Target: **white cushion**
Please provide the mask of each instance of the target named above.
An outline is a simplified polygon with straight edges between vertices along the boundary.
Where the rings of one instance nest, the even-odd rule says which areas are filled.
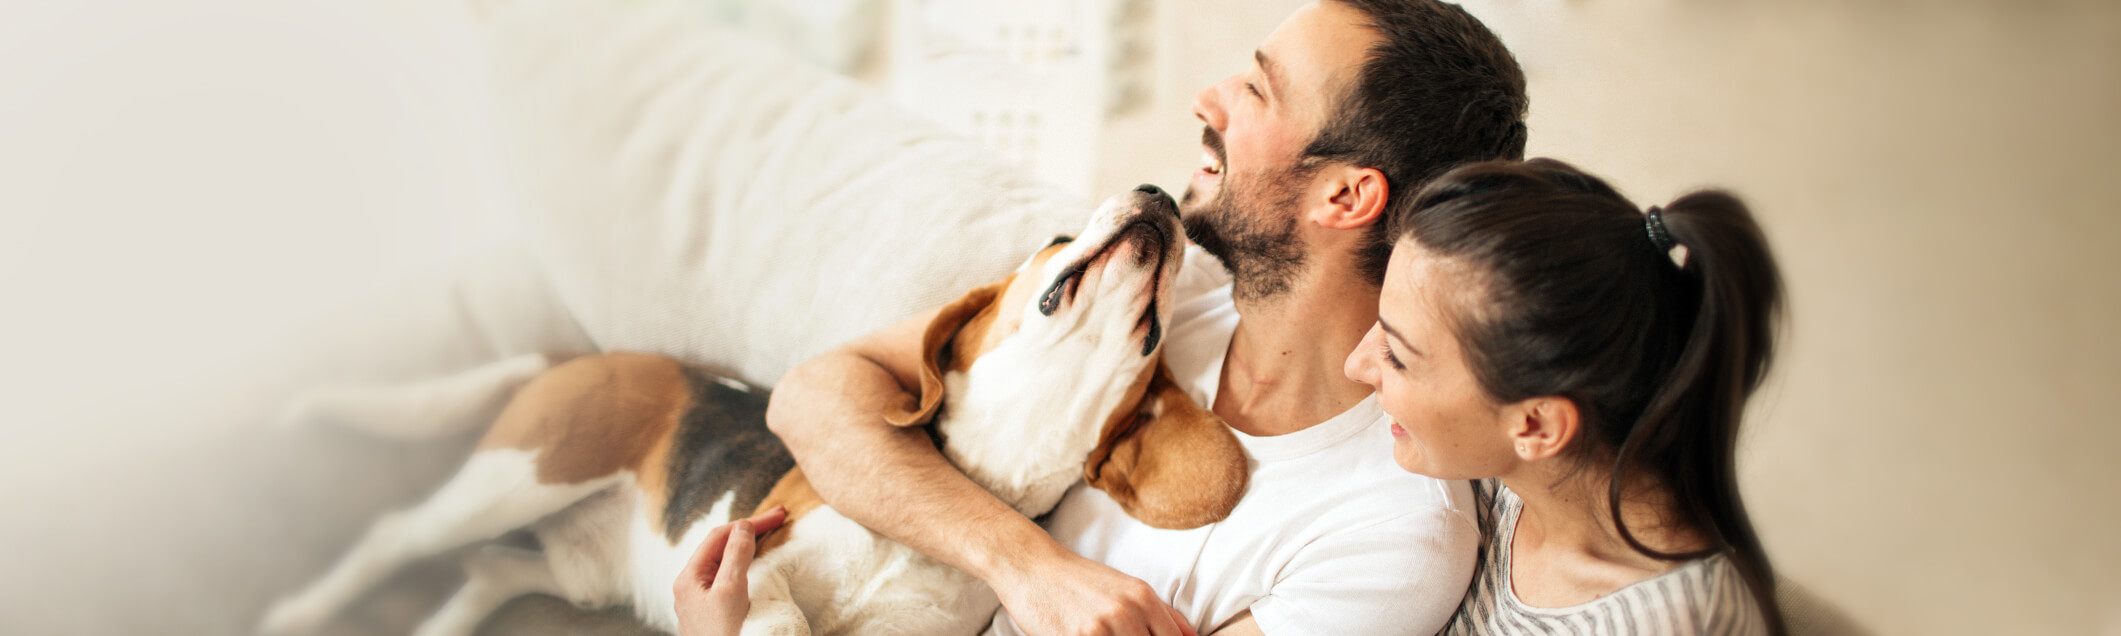
[[[980,146],[906,113],[858,83],[806,65],[772,47],[711,26],[679,5],[581,0],[506,3],[490,15],[493,88],[526,243],[543,265],[559,298],[599,348],[650,351],[729,368],[750,380],[771,384],[793,365],[838,344],[997,279],[1055,234],[1078,230],[1092,211],[1086,199],[1034,180]]]

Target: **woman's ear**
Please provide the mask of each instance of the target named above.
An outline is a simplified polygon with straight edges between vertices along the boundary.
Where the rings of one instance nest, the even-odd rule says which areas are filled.
[[[1004,281],[976,288],[943,308],[929,325],[923,336],[920,378],[920,395],[905,409],[886,415],[886,421],[896,426],[917,426],[925,424],[933,417],[943,401],[944,389],[941,368],[947,365],[946,356],[951,355],[951,346],[968,323],[992,307],[1014,276]]]
[[[1520,460],[1528,462],[1543,460],[1560,454],[1581,431],[1580,411],[1572,400],[1558,396],[1542,396],[1528,399],[1506,407],[1505,412],[1509,422],[1509,433],[1515,453]]]

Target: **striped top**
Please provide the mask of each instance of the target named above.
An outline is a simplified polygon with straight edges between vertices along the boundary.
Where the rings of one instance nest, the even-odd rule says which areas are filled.
[[[1521,603],[1511,585],[1511,545],[1523,501],[1494,479],[1473,482],[1485,542],[1480,552],[1478,571],[1457,614],[1441,633],[1446,635],[1535,634],[1696,635],[1767,634],[1766,625],[1744,581],[1726,553],[1686,562],[1670,571],[1630,585],[1583,604],[1564,608],[1535,608]]]

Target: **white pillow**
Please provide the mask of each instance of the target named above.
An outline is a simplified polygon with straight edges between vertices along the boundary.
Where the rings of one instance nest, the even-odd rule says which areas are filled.
[[[880,94],[741,35],[715,28],[679,4],[588,0],[544,0],[502,4],[489,15],[493,91],[526,242],[550,276],[556,294],[600,349],[648,351],[728,368],[749,380],[772,384],[791,366],[859,335],[954,298],[968,288],[998,279],[1053,235],[1078,230],[1092,211],[1086,199],[1036,181],[979,145],[897,109]]]

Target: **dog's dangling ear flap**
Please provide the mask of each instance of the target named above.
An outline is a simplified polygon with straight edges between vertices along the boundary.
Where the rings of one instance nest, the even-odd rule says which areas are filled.
[[[1007,287],[1009,280],[976,288],[943,308],[926,328],[921,347],[920,394],[907,408],[886,416],[886,422],[896,426],[920,426],[932,419],[942,403],[945,391],[942,376],[943,356],[950,352],[951,345],[962,328],[980,314],[989,309]]]
[[[1167,366],[1160,361],[1142,390],[1137,408],[1119,411],[1106,425],[1099,444],[1086,461],[1083,473],[1088,484],[1105,492],[1131,516],[1154,528],[1190,529],[1225,519],[1248,487],[1249,461],[1241,445],[1220,418],[1198,404],[1177,385]]]

